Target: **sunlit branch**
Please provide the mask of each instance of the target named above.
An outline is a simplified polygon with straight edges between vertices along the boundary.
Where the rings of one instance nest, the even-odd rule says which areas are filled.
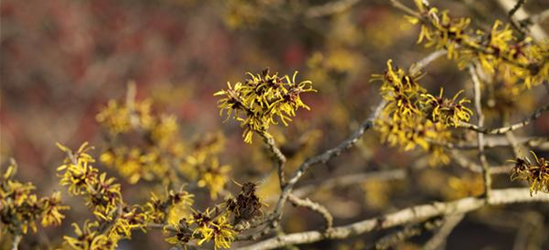
[[[393,249],[394,246],[409,239],[413,237],[418,236],[426,232],[435,230],[441,226],[444,222],[444,218],[435,218],[415,225],[407,226],[403,229],[392,234],[386,236],[380,239],[375,245],[375,249],[378,250]]]
[[[437,232],[433,236],[423,247],[424,250],[428,250],[445,249],[447,239],[450,234],[458,224],[462,221],[465,216],[464,214],[457,214],[450,216],[446,216],[443,224]]]
[[[512,188],[508,189],[493,190],[489,198],[476,197],[470,197],[450,202],[438,202],[410,207],[390,214],[361,221],[343,226],[335,227],[327,233],[316,231],[310,231],[283,235],[268,239],[249,246],[238,248],[244,250],[249,249],[262,250],[279,248],[288,245],[311,243],[329,239],[331,240],[342,239],[370,232],[394,227],[410,223],[417,223],[433,217],[469,213],[483,207],[488,206],[518,203],[545,202],[549,202],[549,194],[542,193],[532,197],[528,188]],[[488,203],[486,199],[489,199]]]

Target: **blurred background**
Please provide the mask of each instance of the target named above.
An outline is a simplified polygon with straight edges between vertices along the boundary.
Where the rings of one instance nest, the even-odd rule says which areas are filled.
[[[337,144],[365,119],[380,99],[378,92],[379,83],[369,83],[371,74],[384,72],[387,59],[393,59],[395,65],[407,68],[433,51],[416,44],[419,28],[408,23],[403,14],[383,0],[359,1],[346,8],[326,13],[319,7],[331,1],[259,0],[120,0],[47,0],[3,0],[0,7],[1,21],[0,163],[5,167],[11,156],[20,164],[19,178],[34,183],[42,195],[59,189],[56,171],[64,156],[54,144],[59,142],[74,148],[86,141],[101,148],[104,134],[95,117],[109,99],[124,99],[128,81],[136,81],[138,99],[152,98],[154,111],[176,115],[182,140],[192,142],[210,133],[222,130],[227,138],[226,149],[221,156],[223,162],[232,166],[232,178],[239,181],[259,181],[268,186],[271,166],[258,137],[252,145],[243,144],[239,125],[233,121],[222,122],[213,93],[226,87],[226,82],[244,81],[246,72],[260,73],[267,66],[273,71],[291,75],[297,70],[299,79],[311,79],[319,93],[303,95],[304,102],[311,107],[311,111],[301,110],[289,127],[276,127],[274,132],[294,167],[305,157]],[[351,186],[332,188],[313,194],[313,199],[327,205],[336,218],[336,226],[412,205],[435,200],[450,200],[478,193],[477,176],[469,173],[452,163],[448,166],[414,171],[409,176],[370,181]],[[514,205],[509,209],[492,209],[467,215],[449,237],[447,249],[549,249],[548,219],[542,217],[549,212],[548,205]],[[412,165],[426,165],[421,152],[404,152],[380,144],[378,135],[370,131],[356,148],[308,174],[303,185],[314,184],[326,177],[390,170],[409,170]],[[458,70],[454,62],[441,58],[428,67],[422,82],[433,94],[443,85],[450,94],[466,88],[466,96],[472,99],[468,73]],[[495,1],[430,1],[441,9],[450,9],[453,16],[470,16],[475,27],[489,27],[497,19],[506,20],[505,13]],[[70,223],[93,217],[83,209],[74,208],[61,226],[26,236],[21,249],[43,249],[45,242],[59,242],[63,235],[73,235]],[[389,232],[383,231],[343,241],[325,242],[302,247],[306,249],[362,249]],[[548,99],[541,85],[513,103],[515,121],[525,117]],[[289,208],[294,216],[283,224],[288,233],[322,227],[321,219],[306,210]],[[122,242],[119,249],[169,248],[156,231],[150,235]],[[521,133],[546,137],[549,133],[549,117],[545,115]],[[514,156],[509,148],[488,152],[493,164],[503,164]],[[426,234],[399,245],[398,249],[417,249],[430,237]],[[549,1],[530,0],[525,8],[532,13],[549,8]],[[127,200],[143,201],[139,197],[147,194],[133,192],[133,186],[121,180]],[[496,179],[495,187],[510,187],[507,175]],[[537,151],[538,155],[548,155],[547,151]],[[549,31],[548,21],[541,25]],[[402,1],[411,7],[413,1]]]

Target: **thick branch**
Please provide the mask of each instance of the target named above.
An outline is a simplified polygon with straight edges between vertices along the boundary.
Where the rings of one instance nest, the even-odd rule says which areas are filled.
[[[409,226],[407,226],[402,230],[390,235],[384,237],[377,242],[374,249],[379,250],[392,249],[396,245],[409,239],[413,237],[418,236],[428,231],[434,230],[438,228],[443,224],[444,220],[443,218],[435,218],[422,223]]]
[[[449,202],[435,202],[428,204],[411,207],[383,216],[361,221],[351,224],[334,228],[328,233],[324,233],[317,231],[309,231],[284,235],[268,239],[252,245],[240,248],[242,250],[248,249],[259,250],[274,249],[289,245],[311,243],[327,239],[342,239],[376,230],[385,229],[410,223],[416,223],[438,216],[443,216],[467,213],[489,205],[499,205],[517,203],[544,202],[549,202],[549,194],[541,193],[531,198],[529,188],[513,188],[509,189],[493,190],[489,198],[489,202],[486,202],[486,198],[475,198],[471,197]]]
[[[542,149],[549,149],[549,137],[518,137],[516,143],[519,144],[524,144],[530,147],[538,147]],[[432,143],[437,144],[435,145],[443,146],[449,149],[468,150],[478,150],[478,143],[468,143],[464,142],[452,143],[442,143],[433,141]],[[490,148],[503,147],[510,147],[513,145],[509,141],[504,138],[500,138],[496,137],[497,138],[485,138],[484,143],[484,149]]]
[[[18,250],[19,244],[22,238],[22,235],[19,233],[14,233],[12,236],[11,248],[9,249],[14,250]]]
[[[532,15],[519,21],[520,25],[527,26],[540,23],[544,21],[545,19],[549,18],[549,9],[547,9],[535,15]]]
[[[456,226],[463,220],[465,214],[459,214],[446,217],[444,223],[440,228],[436,234],[424,245],[423,249],[428,250],[445,249],[444,245],[446,242],[448,237]]]

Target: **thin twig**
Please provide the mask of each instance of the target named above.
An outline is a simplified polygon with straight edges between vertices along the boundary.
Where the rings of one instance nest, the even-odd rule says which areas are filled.
[[[483,171],[482,167],[476,163],[468,159],[459,152],[454,150],[452,150],[450,155],[455,162],[462,167],[473,172],[478,173],[482,173]],[[490,169],[490,174],[492,175],[509,174],[512,168],[512,166],[507,166],[503,165],[505,166],[491,166]]]
[[[352,174],[340,176],[325,180],[324,182],[309,184],[298,188],[292,193],[299,197],[303,197],[308,195],[316,191],[323,190],[329,190],[339,186],[348,186],[353,185],[371,180],[385,181],[392,180],[397,180],[406,178],[408,170],[403,169],[394,169],[390,170],[383,170],[375,172],[359,173]]]
[[[414,64],[410,67],[409,72],[410,75],[414,75],[418,73],[429,64],[435,60],[441,57],[447,53],[447,51],[443,49],[442,49],[432,53],[423,59]]]
[[[516,4],[513,7],[508,13],[508,17],[509,21],[515,30],[517,30],[521,35],[525,36],[527,31],[522,27],[520,25],[513,16],[514,16],[517,11],[525,4],[526,0],[518,0]]]
[[[549,137],[520,137],[516,139],[516,144],[524,144],[530,147],[538,147],[542,149],[549,149]],[[438,142],[432,141],[434,142],[429,142],[449,149],[466,150],[476,150],[478,147],[478,143],[469,143],[465,142],[451,143],[444,143]],[[512,146],[508,140],[504,138],[485,138],[484,149],[492,148],[503,147],[508,147]]]
[[[303,198],[305,199],[300,198],[293,194],[290,194],[288,198],[290,202],[296,206],[303,207],[307,208],[321,215],[323,218],[325,222],[325,230],[328,230],[332,228],[333,224],[333,217],[326,207],[316,202],[311,201],[309,198]]]
[[[374,123],[382,109],[386,105],[386,101],[382,99],[375,110],[361,125],[351,136],[334,148],[328,150],[321,154],[308,159],[295,171],[284,188],[273,214],[276,220],[280,219],[282,215],[282,210],[288,197],[292,191],[295,185],[302,176],[307,172],[309,168],[317,164],[323,163],[324,164],[334,157],[338,156],[344,151],[355,145],[356,143],[364,133],[364,132],[373,127]]]
[[[340,1],[335,1],[329,2],[326,4],[319,6],[312,7],[307,10],[305,14],[306,17],[311,18],[315,18],[327,16],[336,14],[341,13],[349,9],[356,4],[362,0],[338,0]]]
[[[520,153],[519,145],[516,138],[511,130],[510,132],[505,133],[506,138],[511,146],[515,158],[519,158],[521,156]]]
[[[497,135],[504,134],[507,132],[516,130],[524,127],[528,125],[539,118],[544,112],[549,111],[549,104],[547,104],[539,108],[529,117],[522,121],[511,125],[498,128],[494,129],[488,129],[481,126],[471,124],[467,123],[460,123],[459,127],[475,131],[484,134],[490,134]]]
[[[484,134],[480,133],[477,133],[478,151],[478,155],[479,159],[483,172],[485,192],[485,197],[489,197],[491,189],[491,183],[490,168],[488,163],[486,157],[484,150]],[[480,85],[480,81],[473,65],[469,65],[469,72],[473,81],[474,87],[474,97],[475,107],[477,114],[478,120],[477,122],[479,127],[483,127],[484,121],[484,116],[482,111],[481,92]]]
[[[403,4],[396,0],[389,0],[392,6],[406,13],[407,14],[415,17],[421,19],[421,14],[416,11],[415,11]]]
[[[270,151],[272,152],[276,159],[279,182],[281,190],[285,187],[286,183],[285,172],[285,164],[287,160],[285,156],[281,151],[276,145],[276,143],[273,137],[264,133],[259,134],[262,136]]]
[[[508,15],[510,19],[513,18],[514,15],[518,9],[522,7],[526,1],[527,0],[518,0],[516,4],[514,6],[509,12]]]
[[[444,218],[435,218],[416,225],[407,226],[402,230],[398,231],[395,233],[385,236],[376,243],[374,249],[379,250],[391,249],[396,245],[401,242],[403,242],[413,237],[418,236],[428,231],[432,231],[440,227],[444,222]]]

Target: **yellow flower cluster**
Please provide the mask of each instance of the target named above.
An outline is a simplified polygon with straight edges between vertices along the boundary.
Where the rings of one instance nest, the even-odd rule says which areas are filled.
[[[86,221],[82,228],[74,223],[73,226],[75,229],[76,237],[64,236],[65,243],[70,249],[81,250],[113,250],[117,247],[118,238],[109,238],[107,235],[103,234],[98,230],[100,226],[98,221],[94,222]]]
[[[17,169],[17,164],[13,161],[4,174],[0,175],[0,218],[1,232],[8,232],[14,234],[26,234],[29,228],[35,233],[37,229],[36,222],[41,219],[41,225],[45,227],[52,225],[56,226],[61,224],[62,219],[66,216],[61,214],[61,210],[69,210],[68,206],[61,205],[61,196],[60,192],[54,192],[51,196],[39,198],[34,193],[35,187],[30,183],[23,183],[14,179]]]
[[[62,145],[57,145],[67,156],[63,165],[58,168],[60,172],[61,184],[67,186],[70,194],[83,196],[96,217],[96,221],[86,221],[82,227],[74,223],[76,237],[64,236],[65,246],[72,249],[83,250],[111,250],[117,247],[119,240],[131,238],[132,231],[137,229],[145,230],[151,225],[159,225],[163,227],[165,232],[173,232],[173,236],[166,239],[169,243],[185,246],[189,241],[194,240],[199,246],[207,242],[213,242],[214,248],[229,248],[238,232],[233,228],[241,222],[253,219],[261,214],[262,204],[256,194],[256,185],[251,183],[245,183],[237,198],[231,199],[203,212],[197,212],[192,208],[194,195],[188,193],[182,187],[179,191],[167,190],[164,198],[152,193],[148,202],[143,205],[128,205],[123,201],[119,184],[115,183],[114,178],[107,178],[106,174],[93,167],[94,159],[89,153],[92,148],[85,143],[75,152]],[[219,135],[206,137],[208,140],[197,143],[192,157],[196,160],[200,158],[208,158],[221,149],[223,138]],[[198,183],[218,182],[218,179],[204,175]],[[48,199],[43,202],[49,206],[55,203]],[[202,176],[201,172],[196,176]]]
[[[68,186],[68,190],[70,194],[84,197],[86,205],[90,208],[97,219],[95,222],[87,221],[82,228],[73,223],[77,237],[73,237],[65,236],[65,245],[72,249],[83,250],[100,250],[115,249],[119,240],[131,237],[131,231],[135,229],[143,229],[147,220],[146,213],[142,213],[140,206],[129,206],[123,201],[120,188],[120,184],[116,183],[114,178],[108,178],[105,173],[101,173],[90,164],[96,161],[88,152],[94,148],[85,143],[75,152],[64,146],[59,144],[58,146],[67,156],[62,164],[58,169],[61,178],[60,183],[64,186]]]
[[[248,221],[255,218],[261,214],[262,204],[256,194],[256,186],[252,183],[244,183],[237,198],[230,199],[221,207],[209,208],[202,212],[194,211],[190,216],[183,216],[180,220],[175,223],[170,223],[175,235],[165,240],[171,244],[185,246],[193,239],[200,246],[207,242],[213,241],[214,249],[225,248],[230,248],[233,241],[238,233],[235,229],[235,226],[244,221]]]
[[[452,99],[443,98],[443,89],[441,89],[439,96],[435,97],[430,94],[423,94],[421,102],[425,107],[431,109],[427,112],[431,114],[431,119],[435,122],[439,122],[446,125],[451,126],[457,127],[461,121],[468,121],[472,114],[471,110],[464,106],[465,103],[471,103],[468,99],[457,100],[458,96],[463,92],[463,90],[454,95]]]
[[[222,133],[214,133],[212,134],[208,134],[194,142],[193,149],[184,159],[184,160],[180,166],[180,170],[190,181],[196,181],[199,187],[206,187],[210,192],[210,196],[213,200],[217,199],[219,193],[223,191],[227,182],[230,180],[228,175],[231,170],[230,165],[221,165],[219,162],[218,155],[224,148],[225,142],[225,138]]]
[[[448,182],[449,187],[443,191],[444,196],[450,200],[461,199],[459,198],[469,197],[473,196],[474,197],[482,195],[484,191],[484,182],[481,175],[475,175],[471,173],[460,176],[453,176],[449,177]]]
[[[120,103],[115,100],[110,100],[107,104],[96,117],[96,120],[113,135],[117,135],[121,133],[125,133],[136,127],[143,129],[150,129],[153,123],[151,115],[151,107],[152,103],[150,100],[146,100],[139,102],[135,102],[131,105]]]
[[[296,82],[296,71],[291,79],[288,75],[280,77],[277,73],[271,75],[267,68],[262,73],[256,75],[249,73],[250,78],[242,82],[238,82],[233,86],[228,82],[228,89],[216,92],[213,96],[220,96],[223,98],[218,101],[221,116],[226,109],[229,118],[234,111],[234,119],[240,122],[242,127],[245,127],[243,135],[245,143],[251,143],[254,131],[265,136],[270,136],[267,131],[271,124],[277,124],[280,120],[285,126],[296,115],[296,111],[300,108],[310,109],[302,102],[300,94],[306,92],[317,92],[312,87],[312,82],[308,81]]]
[[[179,128],[175,116],[163,114],[155,114],[151,112],[151,100],[136,101],[134,97],[135,93],[135,85],[129,85],[128,94],[124,104],[111,100],[108,105],[97,116],[97,120],[110,131],[108,141],[110,142],[109,146],[100,156],[100,162],[109,167],[116,169],[121,176],[132,185],[142,180],[151,181],[158,181],[165,185],[180,185],[181,177],[189,181],[196,182],[197,186],[209,189],[212,199],[217,199],[219,193],[223,191],[225,186],[229,179],[228,174],[231,170],[230,166],[219,164],[218,154],[223,150],[224,138],[221,133],[213,134],[207,134],[191,145],[184,144],[179,137]],[[190,149],[188,153],[184,153],[186,147]],[[141,142],[136,140],[135,133],[137,137]],[[130,141],[129,136],[134,136]],[[123,127],[128,129],[118,129]]]
[[[494,23],[490,31],[476,30],[469,28],[470,18],[454,18],[449,16],[448,11],[440,12],[437,8],[426,6],[422,0],[415,0],[419,12],[419,17],[410,17],[411,22],[415,24],[421,24],[421,32],[417,43],[425,42],[425,47],[434,47],[438,49],[447,49],[448,59],[456,59],[461,69],[474,62],[479,62],[485,72],[493,74],[508,74],[507,79],[517,82],[523,82],[527,89],[540,84],[545,80],[549,80],[549,46],[547,42],[536,43],[529,37],[523,38],[515,35],[509,25],[504,25],[499,20]]]
[[[63,164],[57,169],[61,176],[60,184],[63,186],[68,186],[69,193],[73,195],[79,195],[84,197],[86,205],[92,209],[94,214],[100,218],[111,218],[113,214],[121,203],[123,203],[120,191],[120,184],[114,182],[115,178],[107,178],[105,173],[101,173],[94,167],[90,164],[95,162],[94,158],[87,152],[94,148],[85,143],[75,152],[60,144],[56,144],[60,149],[67,154]]]
[[[108,105],[102,109],[96,118],[99,123],[109,131],[109,136],[110,145],[99,158],[102,163],[117,170],[128,182],[133,184],[142,179],[149,180],[166,180],[170,166],[170,157],[180,157],[182,153],[183,147],[182,143],[177,139],[179,130],[175,116],[163,114],[157,115],[151,112],[152,101],[148,100],[140,101],[136,101],[132,95],[135,91],[135,87],[130,85],[125,103],[120,103],[114,100],[109,101]],[[135,140],[130,142],[127,146],[120,137],[132,133],[136,133],[143,142],[144,146],[136,146]]]
[[[170,224],[176,224],[180,220],[190,214],[191,208],[194,202],[193,198],[195,195],[190,194],[181,188],[178,193],[172,190],[168,191],[166,197],[160,198],[155,194],[151,192],[151,196],[149,202],[147,202],[143,210],[144,212],[146,222],[155,223],[159,223],[161,224],[167,222]]]
[[[373,80],[382,80],[381,93],[383,98],[388,102],[377,120],[376,128],[381,134],[382,140],[388,142],[392,147],[397,145],[406,150],[411,150],[419,146],[423,149],[431,152],[431,164],[443,163],[447,164],[450,158],[444,153],[444,149],[430,143],[435,142],[443,143],[452,139],[449,128],[457,126],[461,121],[466,122],[472,116],[472,111],[463,105],[469,101],[465,99],[457,100],[460,92],[451,99],[444,98],[442,89],[439,96],[434,96],[428,93],[418,82],[420,74],[409,75],[403,70],[393,65],[391,59],[387,63],[387,69],[383,75],[373,75]]]
[[[231,247],[231,244],[234,240],[237,233],[229,222],[229,213],[223,213],[215,215],[212,215],[213,209],[208,209],[204,212],[194,212],[192,216],[187,219],[183,220],[177,225],[175,226],[176,232],[174,236],[166,239],[167,242],[171,244],[184,246],[191,240],[197,240],[197,244],[200,246],[207,242],[214,241],[214,249],[225,248],[227,249]]]
[[[533,151],[531,152],[535,159],[535,163],[530,162],[529,158],[518,158],[513,161],[515,165],[511,172],[511,180],[516,180],[516,179],[529,181],[528,182],[530,186],[530,191],[531,195],[539,191],[549,193],[549,160],[542,157],[538,157]]]

